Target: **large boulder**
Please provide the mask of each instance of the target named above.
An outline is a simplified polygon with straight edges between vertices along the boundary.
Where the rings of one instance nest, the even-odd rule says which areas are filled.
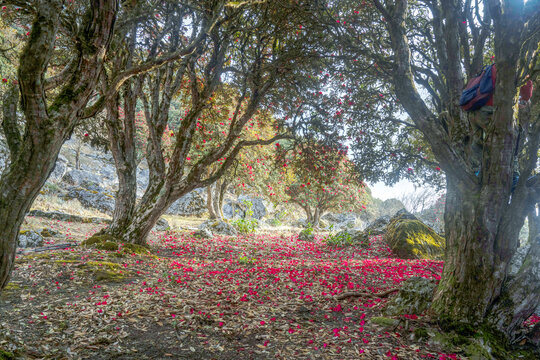
[[[200,215],[207,211],[206,204],[206,199],[201,195],[202,190],[197,189],[183,196],[172,204],[166,212],[166,214],[185,216],[195,216]]]
[[[77,199],[81,203],[83,207],[96,209],[107,214],[113,214],[115,204],[114,195],[101,187],[96,183],[88,181],[82,181],[79,186],[73,186],[69,188],[67,194],[65,195],[65,199]]]
[[[98,176],[88,171],[74,169],[66,172],[62,177],[62,181],[68,184],[75,186],[80,186],[83,182],[87,183],[91,183],[100,184],[102,179]]]
[[[266,216],[268,212],[267,205],[261,198],[250,196],[244,195],[240,195],[237,200],[228,200],[225,204],[223,208],[223,213],[225,217],[230,219],[237,218],[244,218],[249,207],[246,203],[251,202],[251,209],[253,213],[251,217],[259,220]]]
[[[22,248],[30,248],[39,247],[43,245],[43,237],[38,233],[34,231],[21,231],[19,235],[18,242],[19,247]]]
[[[170,226],[166,219],[162,218],[160,218],[157,222],[153,229],[155,231],[166,231],[170,229]]]
[[[386,228],[386,240],[392,250],[399,258],[406,259],[431,259],[442,260],[445,248],[445,239],[437,234],[434,230],[420,221],[413,215],[404,210],[397,212]]]
[[[325,221],[334,226],[334,228],[344,229],[353,228],[356,226],[357,217],[352,213],[327,213],[320,218]]]
[[[60,155],[59,155],[52,172],[47,180],[56,182],[61,180],[68,170],[68,161],[64,156]]]
[[[378,218],[371,223],[364,229],[364,233],[369,236],[374,236],[384,234],[386,230],[386,227],[389,223],[391,218],[387,215],[385,215]]]
[[[237,236],[237,230],[230,224],[224,221],[215,219],[217,220],[208,220],[199,225],[198,229],[200,230],[204,229],[208,229],[211,234],[216,234],[232,236]]]

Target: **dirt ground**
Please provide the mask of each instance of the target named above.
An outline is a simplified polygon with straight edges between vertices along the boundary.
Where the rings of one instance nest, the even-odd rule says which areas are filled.
[[[438,329],[427,316],[405,316],[379,321],[387,298],[363,296],[338,300],[337,295],[346,291],[362,291],[376,294],[388,289],[399,288],[400,283],[411,276],[438,277],[442,268],[442,262],[424,260],[410,261],[395,259],[380,237],[372,237],[369,249],[352,247],[338,248],[329,247],[318,237],[314,243],[299,241],[293,233],[269,233],[204,240],[191,237],[188,229],[196,227],[199,218],[173,224],[180,232],[155,232],[149,239],[150,253],[136,254],[123,249],[108,251],[80,246],[59,250],[18,254],[11,281],[0,296],[0,348],[5,352],[0,358],[59,359],[236,359],[376,359],[456,359],[461,357],[414,335],[419,327],[435,333]],[[105,225],[99,224],[67,223],[60,221],[29,217],[22,228],[38,230],[47,228],[58,233],[45,244],[80,243]]]

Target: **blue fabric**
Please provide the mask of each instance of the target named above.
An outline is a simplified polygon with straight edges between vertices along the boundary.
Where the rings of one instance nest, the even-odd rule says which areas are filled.
[[[493,65],[488,65],[490,66],[487,66],[483,75],[480,81],[479,86],[480,93],[485,94],[487,94],[493,92],[494,90],[493,82],[492,77],[492,73]]]

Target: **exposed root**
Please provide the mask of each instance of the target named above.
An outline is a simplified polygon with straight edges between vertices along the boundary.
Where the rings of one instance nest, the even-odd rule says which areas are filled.
[[[384,298],[397,291],[399,291],[399,288],[393,288],[379,293],[359,292],[349,292],[343,293],[335,297],[339,300],[341,300],[350,297],[361,297],[380,298]]]

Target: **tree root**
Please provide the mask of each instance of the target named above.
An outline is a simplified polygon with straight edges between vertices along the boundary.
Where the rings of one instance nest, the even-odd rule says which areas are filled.
[[[339,301],[340,300],[350,297],[361,297],[380,298],[384,298],[397,291],[399,291],[399,288],[393,288],[379,293],[359,292],[346,292],[341,294],[336,297]]]

